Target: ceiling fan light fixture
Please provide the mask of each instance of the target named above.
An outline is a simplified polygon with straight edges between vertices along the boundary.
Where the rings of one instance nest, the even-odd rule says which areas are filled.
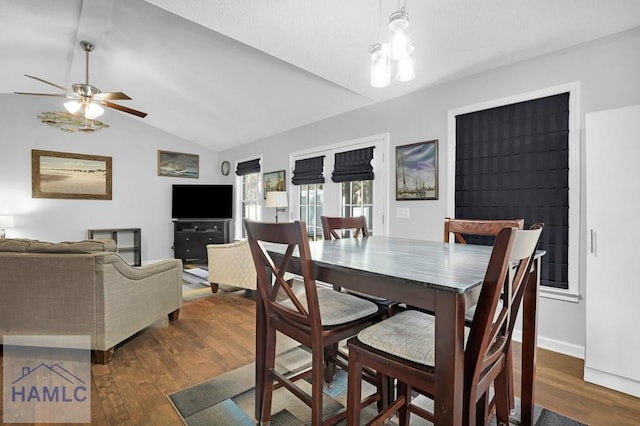
[[[89,103],[85,106],[84,110],[84,114],[85,118],[92,120],[95,119],[100,116],[104,113],[104,109],[99,105],[94,103]]]
[[[78,112],[82,106],[83,105],[79,102],[75,100],[71,101],[69,101],[64,103],[65,108],[69,113],[74,114]]]

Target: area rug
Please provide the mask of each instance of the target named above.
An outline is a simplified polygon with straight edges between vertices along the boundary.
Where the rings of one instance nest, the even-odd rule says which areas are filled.
[[[185,423],[190,426],[219,425],[247,426],[254,425],[254,377],[255,365],[251,363],[196,385],[169,395],[169,399]],[[310,408],[282,387],[274,392],[271,425],[310,425]],[[324,387],[323,416],[326,417],[346,407],[347,374],[339,369],[331,388]],[[303,347],[297,346],[281,352],[277,357],[276,367],[279,371],[286,372],[300,371],[308,366],[310,361],[310,353]],[[534,424],[538,426],[579,426],[583,424],[541,407],[535,407]],[[363,410],[361,418],[365,421],[375,416],[375,403]],[[423,396],[417,396],[416,403],[430,409],[431,401]],[[414,415],[411,419],[411,425],[430,425],[432,424]],[[517,409],[510,424],[519,425],[519,401],[516,401]],[[368,383],[363,382],[363,394],[369,394],[374,390]],[[310,384],[302,382],[303,387],[310,393]],[[397,417],[390,420],[389,424],[397,424]],[[495,419],[490,424],[495,426]]]

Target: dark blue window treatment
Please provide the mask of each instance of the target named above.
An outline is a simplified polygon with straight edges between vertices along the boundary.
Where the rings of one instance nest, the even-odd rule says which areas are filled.
[[[568,176],[569,94],[565,93],[543,98],[456,116],[456,146],[455,217],[463,219],[525,219],[525,229],[535,222],[543,222],[545,226],[539,248],[548,251],[542,259],[541,285],[568,289],[568,233],[569,193]],[[469,237],[468,243],[492,243],[486,239]]]

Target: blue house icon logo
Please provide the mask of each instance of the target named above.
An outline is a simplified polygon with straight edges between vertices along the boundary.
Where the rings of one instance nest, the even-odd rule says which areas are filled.
[[[16,403],[52,402],[53,403],[80,403],[86,401],[90,392],[87,388],[85,381],[57,363],[50,365],[41,363],[33,368],[27,366],[23,366],[21,376],[12,382],[11,391],[11,402]]]

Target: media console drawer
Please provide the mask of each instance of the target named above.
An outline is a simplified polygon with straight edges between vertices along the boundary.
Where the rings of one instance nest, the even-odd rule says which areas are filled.
[[[207,244],[222,244],[230,242],[229,228],[231,220],[178,220],[174,221],[174,257],[181,259],[186,262],[200,261],[207,262]]]

